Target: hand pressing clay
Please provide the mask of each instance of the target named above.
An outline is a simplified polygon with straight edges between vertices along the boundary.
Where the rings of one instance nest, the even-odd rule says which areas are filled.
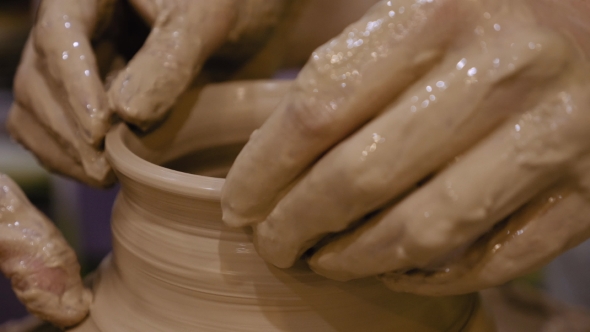
[[[231,226],[253,226],[256,248],[262,257],[279,267],[290,267],[305,252],[314,271],[331,278],[345,280],[378,275],[394,290],[433,295],[464,293],[502,283],[534,269],[590,236],[590,96],[590,69],[586,57],[590,52],[590,6],[579,1],[485,0],[395,0],[379,2],[360,20],[347,28],[338,36],[315,51],[273,116],[253,135],[231,169],[221,196],[225,222]]]
[[[9,130],[16,139],[35,153],[44,166],[53,171],[67,175],[96,186],[107,186],[115,180],[112,171],[103,154],[103,141],[114,115],[145,130],[162,121],[170,107],[199,71],[205,61],[225,44],[259,43],[277,23],[287,4],[288,0],[222,0],[218,1],[198,0],[173,0],[169,1],[141,0],[129,1],[134,8],[151,27],[151,31],[142,47],[109,83],[108,90],[103,85],[104,76],[122,60],[115,55],[116,43],[123,44],[123,48],[137,41],[142,36],[129,33],[128,40],[119,40],[122,32],[134,27],[128,11],[122,10],[123,0],[53,0],[41,2],[36,22],[26,46],[15,80],[15,103],[10,114]]]
[[[4,275],[10,279],[15,293],[31,313],[60,327],[71,326],[81,321],[87,314],[92,298],[90,291],[84,288],[79,273],[80,268],[74,252],[52,223],[36,209],[32,206],[18,186],[9,178],[5,175],[0,174],[0,269]]]

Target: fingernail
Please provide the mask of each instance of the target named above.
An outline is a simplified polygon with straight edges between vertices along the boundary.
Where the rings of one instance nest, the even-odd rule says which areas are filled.
[[[348,281],[359,277],[342,269],[343,261],[342,257],[335,253],[331,252],[324,252],[320,251],[311,257],[308,261],[310,268],[315,272],[327,278],[338,281]]]

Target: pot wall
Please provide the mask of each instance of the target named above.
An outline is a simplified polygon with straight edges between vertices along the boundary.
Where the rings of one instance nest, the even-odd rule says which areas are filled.
[[[439,298],[430,298],[391,292],[374,278],[344,283],[328,280],[311,272],[303,262],[291,269],[282,270],[266,264],[257,254],[246,229],[229,229],[222,224],[219,197],[223,179],[185,173],[157,166],[207,148],[218,151],[216,159],[223,155],[223,146],[245,142],[252,131],[259,126],[280,100],[289,83],[230,83],[207,88],[199,95],[194,91],[181,100],[169,121],[160,129],[146,136],[138,137],[125,126],[118,127],[107,136],[107,152],[121,184],[122,188],[113,209],[112,223],[114,252],[101,266],[95,286],[95,298],[89,319],[74,332],[123,331],[290,331],[352,332],[365,331],[461,331],[479,308],[476,295]],[[488,331],[485,319],[471,324],[479,324],[472,331]],[[187,170],[199,165],[199,159],[187,158]],[[208,171],[216,172],[214,163]]]

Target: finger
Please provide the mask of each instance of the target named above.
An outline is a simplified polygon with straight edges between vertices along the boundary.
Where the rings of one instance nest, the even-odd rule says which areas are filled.
[[[553,125],[563,123],[569,110],[571,118],[568,122],[579,124],[567,128],[568,145],[555,143],[559,141],[554,138],[552,144],[543,148],[554,151],[545,154],[554,158],[560,154],[571,155],[571,168],[565,168],[559,171],[567,176],[567,180],[540,195],[471,246],[459,257],[442,265],[434,270],[426,271],[417,270],[410,274],[397,273],[393,272],[382,275],[384,281],[392,290],[403,290],[415,293],[436,295],[465,293],[498,285],[538,269],[559,254],[581,243],[590,236],[590,210],[590,198],[588,194],[590,187],[590,153],[579,147],[590,139],[586,126],[590,118],[585,109],[579,106],[587,105],[586,88],[580,87],[569,92],[565,89],[560,93],[562,113],[560,121],[553,120]]]
[[[49,87],[52,82],[42,75],[37,67],[39,66],[37,54],[35,53],[32,41],[30,37],[25,46],[20,65],[17,71],[14,83],[14,92],[16,104],[22,105],[23,108],[31,111],[41,124],[44,124],[47,129],[51,131],[54,136],[59,137],[57,140],[63,142],[63,148],[66,153],[73,158],[77,155],[74,147],[75,135],[72,129],[71,122],[63,108],[54,96],[55,93]],[[13,128],[20,131],[20,123],[14,122]],[[60,155],[56,153],[56,157]]]
[[[67,0],[41,1],[38,17],[32,36],[35,42],[35,47],[44,61],[44,69],[52,79],[56,89],[61,89],[67,112],[74,119],[80,136],[88,144],[99,145],[102,141],[110,123],[110,112],[106,96],[100,76],[90,39],[99,20],[98,14],[103,12],[104,3],[115,0],[87,0],[83,1]]]
[[[332,150],[313,166],[310,172],[285,195],[265,221],[256,226],[259,253],[267,260],[282,267],[291,265],[297,257],[327,234],[342,231],[354,222],[402,194],[486,135],[505,118],[519,111],[526,105],[531,85],[539,90],[563,68],[562,52],[531,50],[527,44],[533,40],[547,48],[559,45],[557,50],[563,50],[559,38],[556,42],[553,35],[536,35],[535,39],[528,31],[526,41],[518,43],[519,36],[497,35],[498,39],[488,40],[499,51],[479,52],[479,43],[461,50],[445,59],[441,66],[412,87],[394,104],[381,115]],[[458,71],[457,63],[466,65]],[[462,57],[466,54],[474,55],[467,59]],[[511,61],[514,56],[520,61]]]
[[[74,157],[64,151],[64,144],[54,135],[47,130],[30,111],[26,110],[17,104],[13,104],[11,108],[7,125],[9,131],[14,139],[30,151],[34,152],[35,156],[46,169],[52,172],[70,177],[95,187],[107,187],[113,184],[115,180],[113,172],[109,165],[105,162],[103,154],[92,150],[92,147],[87,146],[88,151],[85,153],[83,158],[92,158],[81,161],[79,156]],[[98,175],[88,171],[87,165],[98,161]],[[98,159],[93,159],[92,155],[96,155]]]
[[[219,46],[229,31],[233,12],[226,1],[219,2],[163,1],[135,1],[133,2],[142,9],[151,3],[151,7],[142,10],[149,16],[156,10],[157,15],[151,32],[143,46],[126,67],[114,80],[108,92],[111,105],[125,121],[132,123],[143,129],[147,129],[161,120],[180,94],[185,89],[208,56]]]
[[[12,107],[8,123],[8,127],[12,136],[34,153],[44,166],[55,172],[70,176],[89,184],[97,186],[108,186],[114,182],[114,176],[102,152],[97,150],[83,139],[72,120],[64,110],[63,103],[59,103],[55,97],[55,92],[50,90],[46,77],[41,76],[35,63],[35,53],[29,40],[25,48],[22,61],[15,79],[14,87],[16,104]]]
[[[394,271],[405,271],[418,268],[432,268],[449,259],[490,229],[497,223],[551,184],[568,175],[568,168],[572,161],[579,160],[584,150],[583,146],[590,135],[580,122],[586,116],[584,111],[572,111],[573,104],[560,93],[547,93],[548,97],[531,111],[506,123],[503,127],[470,151],[460,160],[413,193],[396,206],[348,235],[325,246],[311,260],[310,265],[321,274],[341,279],[348,279]]]
[[[281,191],[291,182],[313,161],[331,146],[372,117],[395,98],[400,92],[435,64],[448,44],[456,26],[448,17],[455,17],[459,9],[455,7],[457,1],[442,1],[416,2],[411,0],[381,1],[362,19],[345,30],[341,35],[318,49],[300,73],[292,89],[272,116],[251,139],[237,159],[228,176],[222,194],[222,204],[225,222],[232,226],[242,226],[262,221],[268,215]]]
[[[77,262],[75,254],[50,221],[46,218],[31,205],[17,185],[4,175],[0,175],[0,269],[11,281],[17,296],[26,306],[30,312],[61,327],[70,326],[80,322],[87,314],[92,296],[89,290],[84,289],[79,273],[80,268]]]
[[[513,279],[536,270],[544,265],[561,253],[585,241],[590,235],[590,200],[579,192],[560,187],[546,192],[509,219],[502,225],[470,247],[459,261],[446,264],[433,271],[417,271],[411,274],[387,273],[380,277],[391,290],[427,295],[443,295],[467,293],[503,284]]]

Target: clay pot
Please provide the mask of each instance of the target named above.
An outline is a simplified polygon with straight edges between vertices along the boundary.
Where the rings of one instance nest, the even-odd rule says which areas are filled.
[[[94,288],[95,298],[89,318],[72,332],[160,331],[257,331],[321,332],[398,331],[487,331],[486,322],[480,319],[477,295],[439,298],[429,298],[392,292],[372,278],[345,283],[328,280],[311,272],[304,262],[286,271],[266,264],[257,254],[251,242],[251,235],[247,229],[230,229],[222,224],[219,198],[224,176],[241,147],[254,129],[259,127],[283,96],[290,82],[229,83],[207,87],[200,94],[193,90],[180,99],[170,119],[158,130],[142,137],[122,124],[108,134],[106,142],[108,157],[116,172],[122,188],[114,206],[112,220],[113,254],[100,266]]]

